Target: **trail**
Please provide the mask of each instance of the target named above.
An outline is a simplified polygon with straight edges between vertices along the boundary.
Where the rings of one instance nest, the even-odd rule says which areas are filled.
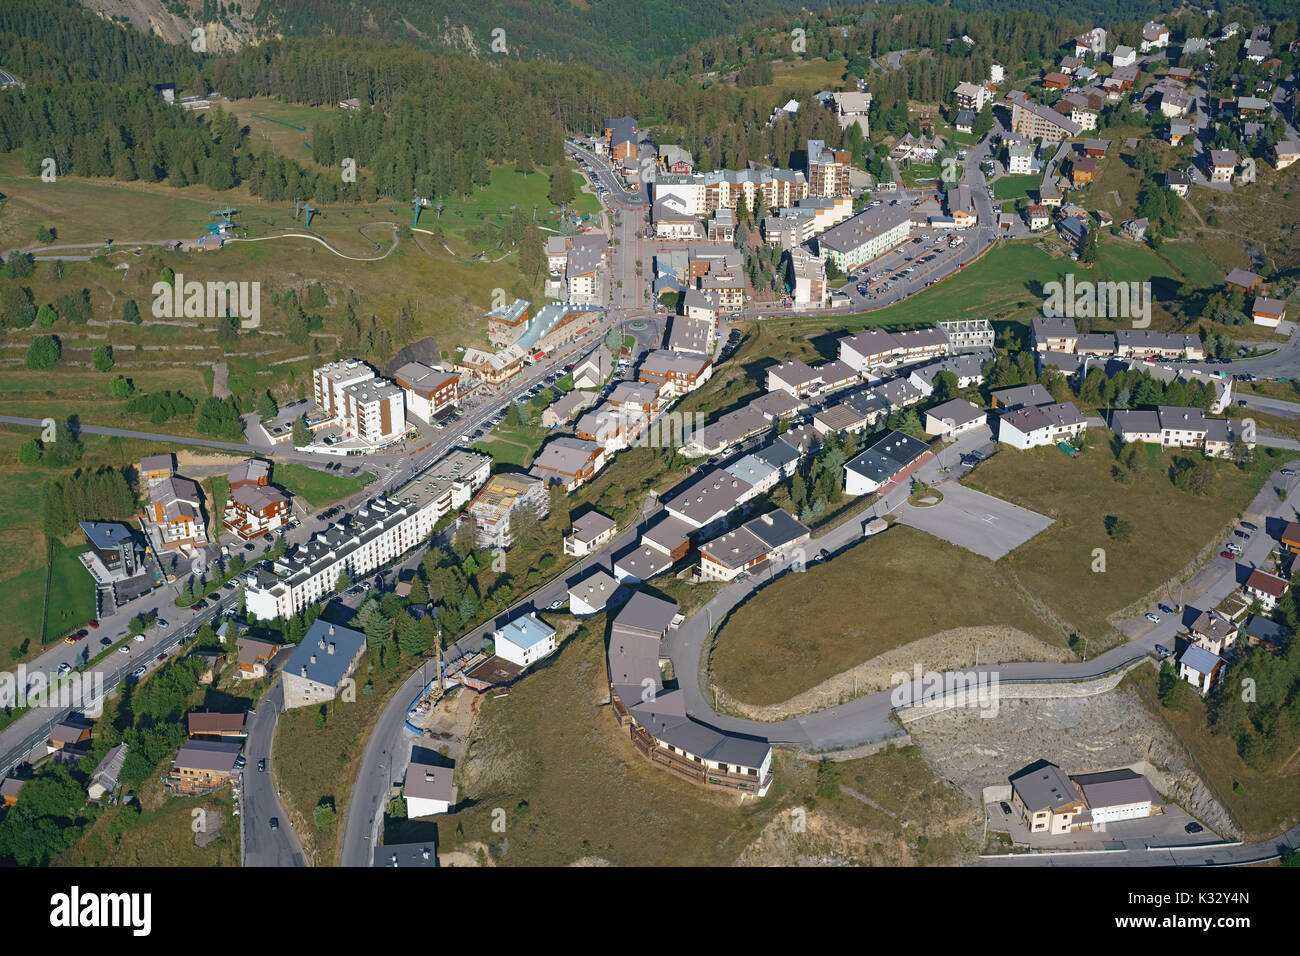
[[[393,244],[383,255],[368,257],[355,257],[342,253],[318,236],[306,233],[293,233],[255,238],[232,238],[227,242],[255,242],[270,241],[288,238],[300,238],[309,239],[317,242],[336,255],[347,260],[364,262],[379,261],[388,258],[397,247],[400,241],[397,234],[397,224],[393,222],[387,222],[393,231]],[[370,242],[375,243],[361,231],[362,227],[358,227],[358,232]],[[386,223],[371,223],[366,225],[382,225]]]

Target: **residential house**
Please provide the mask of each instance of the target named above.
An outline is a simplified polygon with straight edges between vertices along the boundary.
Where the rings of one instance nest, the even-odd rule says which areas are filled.
[[[1133,66],[1136,62],[1138,52],[1131,47],[1124,45],[1120,45],[1115,47],[1112,53],[1112,62],[1115,68]]]
[[[149,487],[158,482],[171,478],[174,473],[174,456],[169,453],[147,456],[141,459],[138,468],[138,474],[140,481],[144,483],[145,487]]]
[[[242,739],[247,737],[244,713],[192,712],[187,715],[187,733],[190,738],[213,739]]]
[[[111,748],[92,773],[87,789],[89,800],[98,801],[106,796],[112,796],[118,789],[122,767],[129,751],[128,745],[123,742]]]
[[[875,441],[865,450],[845,465],[845,494],[858,495],[876,492],[903,480],[931,455],[925,442],[897,431],[890,431]]]
[[[1239,268],[1234,268],[1226,275],[1225,284],[1230,290],[1239,290],[1246,293],[1252,293],[1262,282],[1262,276]]]
[[[1020,450],[1072,440],[1086,429],[1086,420],[1072,403],[1067,402],[1019,408],[1004,412],[998,420],[998,440]]]
[[[417,819],[448,812],[455,802],[454,770],[447,759],[429,748],[414,746],[403,783],[403,794],[406,804],[406,815],[408,819]]]
[[[1048,207],[1041,204],[1030,204],[1026,207],[1024,215],[1027,226],[1034,231],[1040,231],[1049,227],[1051,221]]]
[[[1286,317],[1286,303],[1282,300],[1260,296],[1255,298],[1251,308],[1252,318],[1255,324],[1276,329]]]
[[[1186,197],[1190,189],[1191,181],[1189,176],[1184,172],[1180,170],[1171,170],[1166,173],[1165,180],[1166,187],[1181,197]]]
[[[236,642],[238,653],[238,676],[243,679],[256,679],[266,676],[267,666],[280,649],[280,645],[260,640],[241,636]]]
[[[1244,592],[1253,600],[1259,601],[1265,613],[1270,613],[1276,608],[1277,603],[1289,588],[1289,583],[1286,579],[1256,568],[1251,574],[1243,586]]]
[[[669,350],[657,350],[646,354],[638,369],[638,380],[660,386],[662,394],[670,396],[685,395],[706,383],[712,375],[712,357],[686,352],[676,352]]]
[[[563,538],[564,553],[577,556],[585,556],[598,550],[616,534],[617,526],[615,521],[597,511],[591,511],[572,521],[571,533]]]
[[[548,442],[534,460],[528,474],[549,483],[559,483],[570,494],[580,486],[593,478],[606,462],[606,450],[598,443],[575,438],[559,437]]]
[[[1163,49],[1169,44],[1170,32],[1164,24],[1149,21],[1142,27],[1140,49],[1142,53],[1147,53],[1154,49]]]
[[[1012,802],[1022,821],[1031,833],[1065,834],[1074,829],[1074,820],[1085,813],[1087,804],[1063,772],[1055,765],[1043,763],[1011,778],[1012,788]]]
[[[366,649],[366,635],[359,631],[318,618],[312,625],[286,664],[282,673],[282,683],[285,709],[324,703],[334,699],[341,691]]]
[[[207,543],[208,539],[202,508],[203,497],[197,482],[176,475],[151,483],[148,490],[149,498],[142,519],[143,524],[153,535],[155,547],[163,551],[174,550],[189,551]]]
[[[987,414],[983,409],[964,399],[953,399],[925,411],[924,428],[928,434],[954,438],[980,427],[987,421]]]
[[[1285,169],[1300,159],[1300,144],[1292,140],[1287,140],[1274,145],[1274,165],[1279,170]]]
[[[953,95],[958,109],[977,113],[993,100],[993,92],[984,86],[965,81],[957,85],[953,91]]]
[[[168,789],[181,794],[195,795],[209,793],[229,783],[235,782],[239,774],[237,765],[243,741],[233,740],[221,740],[215,741],[194,739],[183,745],[175,758],[171,772],[165,782]]]
[[[21,789],[28,781],[24,779],[6,776],[0,784],[0,802],[7,807],[11,807],[17,804]]]
[[[1226,662],[1218,655],[1194,643],[1185,648],[1179,660],[1178,676],[1192,685],[1203,696],[1208,696],[1221,681],[1225,672]]]
[[[576,617],[588,617],[602,612],[613,602],[620,589],[620,584],[613,576],[598,567],[595,571],[577,583],[569,587],[568,592],[570,613]]]
[[[405,391],[405,408],[426,424],[433,423],[445,409],[455,408],[459,401],[459,377],[456,373],[433,368],[416,362],[409,362],[398,369],[394,376],[394,383]]]
[[[222,517],[223,526],[244,541],[249,541],[264,534],[277,531],[286,525],[290,517],[290,504],[288,496],[269,483],[269,464],[254,459],[237,466],[229,474],[229,491]]]
[[[1286,649],[1292,635],[1289,629],[1261,615],[1252,614],[1247,619],[1241,630],[1244,641],[1251,647],[1263,647],[1273,653],[1278,653]]]
[[[1234,174],[1239,161],[1237,154],[1230,150],[1210,150],[1210,178],[1212,182],[1230,182]]]
[[[1145,217],[1126,221],[1121,226],[1122,232],[1129,238],[1135,241],[1142,241],[1145,237],[1150,226],[1149,220]]]
[[[597,397],[595,393],[579,389],[575,389],[562,395],[542,412],[542,425],[547,428],[554,428],[569,421],[582,410],[594,404]]]
[[[524,668],[552,654],[556,647],[555,630],[533,612],[513,620],[494,633],[495,655]]]

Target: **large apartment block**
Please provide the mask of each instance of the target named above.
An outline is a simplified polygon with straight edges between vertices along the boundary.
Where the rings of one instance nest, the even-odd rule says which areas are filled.
[[[271,569],[256,568],[244,575],[246,604],[249,612],[264,620],[287,616],[333,594],[342,573],[355,577],[369,573],[425,540],[441,518],[465,505],[490,474],[490,457],[456,449],[426,473],[390,496],[373,499],[343,522],[338,523],[277,559]]]
[[[907,241],[910,232],[911,218],[909,207],[884,205],[874,209],[868,209],[825,232],[816,239],[817,250],[824,260],[834,263],[840,271],[847,274]]]
[[[414,361],[402,366],[394,375],[394,382],[403,389],[406,409],[424,422],[430,423],[445,409],[455,406],[459,399],[459,375],[454,372],[438,370]]]
[[[851,167],[851,154],[845,150],[826,149],[824,141],[819,140],[809,140],[807,144],[808,168],[808,195],[814,197],[831,198],[846,197],[850,195],[849,174]]]
[[[1011,108],[1011,128],[1013,132],[1023,135],[1030,139],[1039,139],[1053,143],[1078,136],[1082,130],[1081,126],[1070,118],[1049,107],[1031,101],[1022,92],[1014,91],[1006,95]]]
[[[393,441],[406,430],[404,392],[386,380],[378,378],[371,367],[355,359],[335,361],[313,371],[314,400],[327,417],[328,422],[342,428],[347,438],[355,438],[372,445],[381,445]]]

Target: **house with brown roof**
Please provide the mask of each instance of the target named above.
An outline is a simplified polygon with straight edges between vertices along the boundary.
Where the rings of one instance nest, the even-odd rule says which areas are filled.
[[[217,739],[246,737],[244,713],[192,712],[187,715],[187,729],[189,738]]]
[[[1243,586],[1244,593],[1254,600],[1258,600],[1266,613],[1272,612],[1280,599],[1289,588],[1289,582],[1283,578],[1256,568],[1251,574]]]
[[[177,793],[195,795],[209,793],[235,780],[239,773],[237,765],[242,747],[242,740],[214,740],[192,739],[179,750],[170,774],[165,781],[166,788]]]
[[[279,645],[251,638],[241,637],[235,642],[239,652],[237,674],[242,679],[257,679],[265,676],[267,666],[279,650]]]

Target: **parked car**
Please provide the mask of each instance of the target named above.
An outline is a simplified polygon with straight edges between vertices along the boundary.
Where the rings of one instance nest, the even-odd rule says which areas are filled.
[[[1258,526],[1250,522],[1242,521],[1241,526],[1251,532],[1254,532],[1258,530]]]
[[[1185,827],[1185,832],[1189,834],[1194,834],[1202,832],[1204,828],[1198,822],[1190,822]]]
[[[1158,610],[1162,612],[1167,614],[1171,614],[1175,613],[1174,609],[1164,604],[1158,604]]]
[[[98,629],[99,623],[97,619],[92,619],[88,621],[88,627],[91,629]]]
[[[1172,652],[1165,646],[1157,644],[1154,649],[1155,649],[1156,653],[1163,657],[1169,657]]]
[[[1284,468],[1279,472],[1283,476],[1290,477],[1294,477],[1296,474],[1296,470],[1289,468]]]
[[[273,831],[278,830],[279,823],[277,817],[271,817],[269,820],[269,828]]]
[[[1000,807],[1004,814],[1009,816],[1012,812],[1010,806],[1006,801],[1000,802]]]
[[[71,666],[66,662],[59,663],[58,672],[60,675],[68,673],[72,670]]]
[[[122,654],[130,654],[130,649],[127,645],[123,645],[118,648],[118,652]],[[139,636],[139,639],[143,640],[143,636]]]
[[[112,639],[108,637],[102,637],[100,642],[101,646],[111,646],[112,642]]]
[[[1160,623],[1161,619],[1158,615],[1149,612],[1144,615],[1147,620],[1153,623]]]
[[[265,772],[266,768],[266,762],[265,758],[261,758],[263,759],[259,759],[257,766],[258,772]]]
[[[166,620],[159,618],[157,621],[157,625],[160,629],[164,629],[164,630],[169,628],[169,624]]]
[[[191,609],[196,611],[206,609],[207,605],[208,606],[205,600],[200,599],[194,603],[191,607]]]
[[[142,634],[137,634],[131,639],[135,642],[144,642],[145,638],[144,634],[140,633]]]
[[[1232,551],[1225,550],[1220,553],[1220,557],[1232,560],[1235,560],[1236,556]]]

